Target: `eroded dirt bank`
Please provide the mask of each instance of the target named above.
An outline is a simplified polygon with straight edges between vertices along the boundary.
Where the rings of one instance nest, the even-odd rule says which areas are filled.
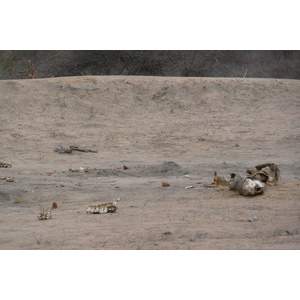
[[[299,249],[300,217],[299,193],[300,189],[299,147],[300,141],[299,123],[300,83],[296,80],[260,79],[184,78],[112,76],[88,76],[30,80],[0,81],[0,130],[1,138],[0,161],[12,163],[12,168],[0,168],[0,178],[13,177],[15,182],[0,181],[0,249]],[[212,183],[214,170],[224,174],[234,172],[244,174],[246,169],[265,162],[275,162],[279,167],[282,175],[277,187],[268,187],[264,195],[252,198],[240,196],[231,191],[224,192],[214,187],[206,187]],[[85,214],[88,205],[111,201],[117,197],[121,198],[115,214],[93,215]],[[52,150],[61,145],[73,145],[97,150],[97,153],[74,152],[70,154],[60,154]],[[53,201],[57,202],[58,208],[52,211],[53,219],[45,221],[36,219],[41,207],[50,208]],[[88,168],[89,172],[69,172],[81,167]],[[257,221],[249,222],[247,218],[257,216]],[[170,187],[162,187],[162,182],[168,182]]]

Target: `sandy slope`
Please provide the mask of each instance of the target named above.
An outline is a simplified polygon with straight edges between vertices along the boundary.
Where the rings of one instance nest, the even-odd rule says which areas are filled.
[[[0,132],[1,136],[0,161],[12,163],[12,168],[0,168],[0,177],[14,177],[14,182],[0,181],[0,249],[300,249],[300,182],[299,151],[300,134],[299,126],[300,82],[296,80],[263,79],[185,78],[111,76],[88,76],[45,79],[0,81]],[[227,174],[233,172],[244,174],[246,169],[265,162],[275,162],[282,172],[278,187],[268,188],[263,196],[246,198],[233,193],[205,187],[212,182],[214,170]],[[85,211],[89,205],[109,201],[117,197],[121,198],[116,214],[88,215]],[[60,154],[52,151],[61,144],[85,147],[99,152],[87,153]],[[40,221],[36,218],[40,207],[50,208],[54,200],[59,206],[54,210],[52,220]],[[81,167],[89,167],[90,173],[68,172]],[[248,223],[248,217],[258,216],[258,221]],[[170,187],[162,188],[162,181],[170,183]],[[184,189],[191,184],[194,188]]]

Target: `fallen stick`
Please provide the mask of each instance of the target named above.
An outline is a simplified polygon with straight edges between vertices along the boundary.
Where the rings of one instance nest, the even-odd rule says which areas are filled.
[[[55,132],[51,131],[47,131],[49,132],[44,132],[34,133],[22,135],[23,134],[11,134],[13,137],[18,138],[24,137],[27,136],[35,135],[50,134],[55,134]]]
[[[51,131],[47,131],[49,132],[42,132],[29,134],[23,135],[26,136],[35,135],[48,134],[52,134],[55,132]]]
[[[216,186],[214,185],[205,185],[207,184],[203,185],[205,188],[216,188]]]
[[[69,146],[70,149],[74,151],[87,152],[97,153],[97,150],[83,149],[76,146]]]
[[[73,151],[88,152],[97,153],[97,150],[83,149],[76,146],[72,146],[64,147],[62,145],[58,148],[55,148],[54,151],[60,153],[67,153],[71,154]]]

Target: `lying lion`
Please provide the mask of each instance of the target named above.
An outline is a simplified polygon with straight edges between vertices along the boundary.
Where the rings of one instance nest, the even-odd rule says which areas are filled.
[[[253,179],[260,180],[260,181],[272,186],[277,184],[278,181],[280,176],[280,171],[275,163],[268,163],[266,164],[258,165],[252,169],[248,169],[247,172],[250,176]]]
[[[223,190],[235,190],[239,192],[239,194],[246,196],[253,196],[263,194],[265,189],[266,185],[276,185],[280,176],[280,171],[275,163],[268,163],[267,164],[257,165],[256,167],[247,170],[248,176],[243,176],[237,175],[234,173],[231,174],[231,178],[227,179],[222,175],[215,172],[214,177],[214,181],[217,187],[221,188]]]
[[[235,190],[239,192],[239,194],[246,196],[253,196],[263,194],[265,189],[265,184],[259,180],[252,179],[248,177],[245,177],[231,173],[231,178],[229,182],[230,190]]]

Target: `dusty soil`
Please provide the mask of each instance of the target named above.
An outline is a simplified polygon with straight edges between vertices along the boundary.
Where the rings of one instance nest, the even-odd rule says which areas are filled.
[[[15,182],[0,181],[0,249],[300,249],[300,186],[299,147],[300,139],[299,124],[300,82],[295,80],[262,79],[184,78],[111,76],[89,76],[26,80],[14,80],[0,81],[1,162],[12,163],[12,168],[0,168],[0,178],[13,177]],[[264,195],[255,197],[243,197],[232,191],[222,191],[212,185],[214,171],[226,174],[234,172],[244,174],[247,168],[267,162],[276,163],[281,171],[281,177],[277,187],[268,187]],[[121,197],[116,213],[92,215],[85,213],[89,205],[112,201]],[[95,153],[75,152],[71,154],[59,154],[53,149],[60,146],[72,145],[99,151]],[[36,218],[41,208],[50,208],[55,200],[58,209],[52,210],[52,220],[41,221]],[[69,172],[81,167],[88,168],[88,172]],[[258,219],[252,223],[247,220],[255,215]],[[168,182],[170,186],[162,188],[162,182]]]

